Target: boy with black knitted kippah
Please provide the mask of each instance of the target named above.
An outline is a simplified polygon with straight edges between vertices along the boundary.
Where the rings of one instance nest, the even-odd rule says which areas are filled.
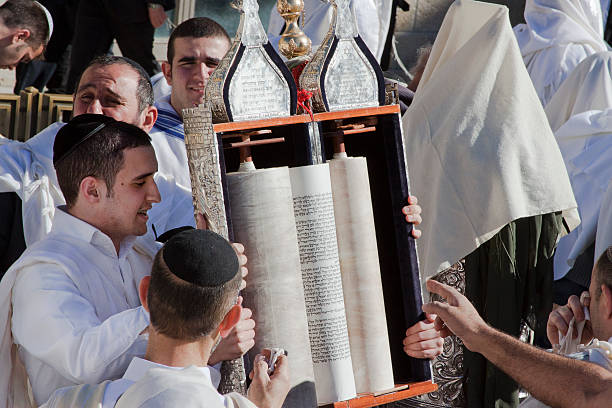
[[[46,407],[64,407],[92,395],[100,395],[103,407],[158,407],[173,406],[196,407],[243,407],[280,408],[290,387],[287,356],[281,355],[277,360],[274,373],[268,376],[268,366],[262,357],[257,357],[247,398],[235,393],[220,395],[212,384],[211,373],[206,365],[213,347],[220,338],[227,335],[240,318],[241,306],[237,301],[241,280],[237,255],[231,245],[219,235],[209,231],[191,229],[180,232],[170,238],[156,255],[150,276],[144,277],[140,284],[140,296],[143,307],[150,312],[149,341],[144,359],[134,357],[123,379],[95,386],[83,385],[57,391],[47,403]]]

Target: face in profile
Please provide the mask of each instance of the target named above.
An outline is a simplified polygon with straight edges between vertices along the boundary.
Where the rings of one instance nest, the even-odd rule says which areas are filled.
[[[42,44],[36,47],[25,41],[29,36],[29,32],[26,30],[20,30],[11,36],[11,43],[5,47],[0,47],[0,68],[5,69],[13,69],[21,62],[26,63],[36,58],[42,54],[43,50]],[[23,33],[27,31],[27,35]]]
[[[143,146],[123,150],[124,159],[122,167],[117,174],[110,196],[107,194],[107,190],[100,192],[100,201],[102,208],[103,224],[98,227],[111,238],[120,241],[129,236],[138,236],[147,233],[148,210],[152,209],[152,204],[160,202],[161,197],[153,177],[157,170],[157,162],[153,148],[149,146]]]
[[[205,87],[209,77],[231,46],[225,37],[179,37],[174,40],[174,54],[172,64],[164,64],[163,69],[167,82],[172,86],[171,103],[180,116],[183,109],[197,106],[203,102]]]

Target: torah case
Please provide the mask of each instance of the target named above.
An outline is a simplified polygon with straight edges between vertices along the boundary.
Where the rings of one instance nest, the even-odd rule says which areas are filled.
[[[230,240],[235,238],[234,231],[237,226],[232,216],[228,178],[251,160],[258,169],[274,169],[287,166],[289,170],[303,166],[313,166],[329,162],[338,151],[342,150],[350,157],[365,157],[367,165],[379,264],[391,357],[394,384],[400,387],[395,390],[363,393],[343,401],[327,401],[326,406],[359,407],[374,406],[434,391],[438,387],[432,382],[430,361],[410,358],[404,353],[402,345],[406,329],[423,319],[421,287],[415,241],[411,236],[412,226],[406,222],[401,210],[406,204],[409,193],[409,183],[405,158],[399,106],[393,105],[305,115],[299,115],[250,121],[218,123],[213,125],[209,109],[203,105],[184,111],[186,142],[189,151],[190,140],[195,135],[208,134],[208,154],[217,157],[210,161],[218,174],[222,191],[223,215],[226,220]],[[214,177],[207,170],[207,176]],[[245,298],[245,306],[250,306]]]

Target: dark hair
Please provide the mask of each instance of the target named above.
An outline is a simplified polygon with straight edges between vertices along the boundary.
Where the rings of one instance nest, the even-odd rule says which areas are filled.
[[[147,108],[154,104],[154,95],[152,85],[148,75],[142,66],[136,62],[126,57],[121,56],[103,55],[94,58],[81,73],[78,79],[75,94],[78,89],[78,86],[85,71],[91,67],[96,66],[108,66],[118,64],[129,66],[135,71],[138,76],[137,93],[139,111],[142,112]]]
[[[215,21],[206,17],[196,17],[187,20],[178,25],[172,32],[168,41],[167,54],[167,59],[169,64],[172,64],[174,53],[174,42],[176,38],[190,37],[199,38],[206,38],[221,37],[226,39],[231,44],[231,40],[225,29]]]
[[[25,41],[30,45],[37,48],[41,45],[47,45],[49,34],[49,25],[46,14],[40,6],[31,0],[10,0],[0,7],[0,16],[4,24],[9,28],[28,29],[30,32],[30,37]]]
[[[178,277],[170,271],[163,258],[163,247],[155,257],[152,269],[150,284],[147,296],[151,324],[156,331],[171,338],[189,341],[193,341],[210,334],[221,322],[234,303],[238,292],[242,277],[239,272],[231,279],[223,284],[216,286],[200,286],[186,281]]]
[[[601,294],[601,285],[603,284],[607,286],[612,289],[612,246],[609,246],[599,258],[595,264],[595,273],[593,277],[596,279],[597,289],[595,295],[598,299]]]
[[[69,209],[74,206],[77,200],[81,182],[85,177],[92,176],[104,181],[108,189],[108,196],[112,195],[114,185],[117,174],[124,165],[124,149],[146,146],[151,147],[151,140],[147,133],[133,125],[117,121],[113,121],[108,123],[93,135],[83,142],[54,164],[59,185]],[[103,116],[101,115],[80,115],[64,126],[69,127],[71,122],[79,120],[86,116]]]

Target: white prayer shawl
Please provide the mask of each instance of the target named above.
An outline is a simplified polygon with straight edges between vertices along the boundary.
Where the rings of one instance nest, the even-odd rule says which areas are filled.
[[[612,181],[611,179],[602,198],[602,202],[598,219],[598,221],[595,242],[595,247],[594,260],[596,261],[606,250],[610,246],[612,246]]]
[[[102,408],[102,403],[107,385],[111,381],[105,381],[100,384],[85,384],[73,387],[60,394],[53,394],[49,400],[39,408]]]
[[[255,408],[254,404],[244,397],[235,393],[224,395],[224,403],[220,400],[218,391],[212,386],[209,378],[203,375],[197,368],[192,366],[179,371],[160,368],[150,369],[145,376],[126,391],[116,404],[116,408],[164,408],[168,407],[211,408]]]
[[[156,246],[151,248],[133,247],[126,241],[122,246],[118,257],[110,239],[94,227],[69,215],[58,209],[51,234],[46,238],[30,246],[22,256],[8,271],[0,283],[0,340],[0,407],[21,407],[12,399],[26,396],[24,372],[15,373],[21,360],[27,369],[35,399],[39,403],[46,401],[53,391],[64,386],[86,383],[95,383],[121,375],[134,355],[143,355],[146,347],[146,336],[139,335],[148,324],[148,316],[140,306],[138,295],[138,285],[142,277],[149,273]],[[13,343],[20,345],[19,354],[15,353]],[[19,387],[12,386],[16,381],[20,381]]]
[[[360,35],[376,59],[380,62],[389,28],[393,0],[351,0],[351,7],[354,11]],[[303,30],[312,42],[312,50],[316,51],[324,39],[329,30],[333,15],[333,8],[329,3],[319,0],[304,0],[304,25]],[[278,52],[278,42],[285,22],[274,6],[271,11],[268,28],[268,39],[273,46]]]
[[[603,28],[601,8],[599,0],[527,0],[524,13],[526,24],[519,24],[514,29],[524,62],[530,75],[537,93],[544,106],[548,103],[558,88],[567,76],[583,59],[594,53],[608,50],[609,48],[603,39]]]
[[[167,82],[163,73],[164,72],[160,72],[151,77],[151,81],[153,88],[154,95],[154,99],[156,102],[171,94],[172,88]]]
[[[602,111],[612,107],[612,52],[607,51],[597,53],[590,56],[580,63],[566,79],[545,108],[546,113],[553,132],[555,132],[573,116],[580,113],[592,110]]]
[[[602,200],[612,176],[612,166],[610,162],[612,151],[612,52],[601,52],[588,57],[569,75],[545,109],[565,162],[577,202],[582,222],[573,232],[560,240],[555,256],[554,269],[555,279],[562,279],[573,265],[577,257],[585,251],[595,240],[601,207],[608,205]],[[595,254],[595,261],[599,254]]]
[[[427,279],[472,252],[510,222],[520,218],[561,211],[572,230],[579,222],[569,180],[560,152],[523,63],[509,23],[507,7],[467,0],[458,0],[451,5],[438,34],[413,102],[403,118],[407,162],[413,192],[427,213],[420,227],[424,233],[418,244],[421,274]]]
[[[58,185],[52,159],[53,154],[52,150],[55,135],[64,124],[59,122],[51,125],[33,138],[24,143],[15,142],[0,144],[0,192],[16,192],[22,201],[22,210],[25,245],[29,245],[40,240],[48,234],[51,228],[56,206],[66,204]]]
[[[557,130],[555,134],[565,161],[567,169],[578,205],[581,220],[581,224],[568,235],[562,238],[559,242],[554,261],[554,280],[562,279],[573,265],[577,257],[581,254],[595,241],[601,205],[608,206],[603,200],[605,194],[612,176],[612,110],[612,106],[606,111],[589,111],[575,115]],[[599,254],[595,253],[595,261]],[[609,225],[603,229],[610,229]]]

